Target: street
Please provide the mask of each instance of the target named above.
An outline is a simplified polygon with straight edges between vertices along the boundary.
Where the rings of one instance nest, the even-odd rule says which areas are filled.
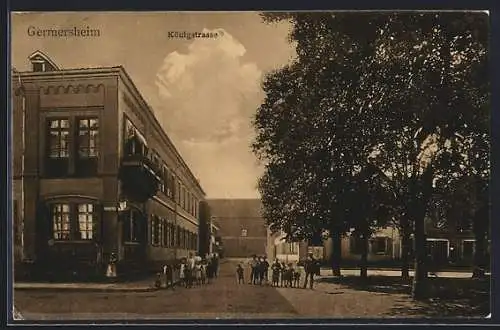
[[[221,265],[221,274],[213,283],[189,289],[182,288],[166,289],[150,292],[93,292],[22,290],[15,290],[15,305],[25,319],[37,320],[100,319],[163,319],[182,318],[186,319],[201,318],[339,318],[362,317],[439,317],[447,314],[455,316],[480,316],[488,314],[483,309],[479,309],[464,300],[446,301],[447,304],[455,303],[453,308],[444,307],[442,302],[414,303],[408,294],[410,286],[390,284],[386,286],[358,287],[348,284],[328,282],[328,277],[320,278],[314,290],[295,288],[275,288],[268,286],[236,284],[235,273],[235,263],[224,261]],[[467,279],[457,279],[461,281],[470,281]]]

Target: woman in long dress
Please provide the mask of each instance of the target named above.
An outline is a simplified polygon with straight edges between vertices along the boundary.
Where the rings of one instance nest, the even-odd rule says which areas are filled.
[[[180,284],[186,287],[187,287],[187,283],[185,275],[185,271],[186,265],[183,260],[180,265],[180,272],[179,274]]]

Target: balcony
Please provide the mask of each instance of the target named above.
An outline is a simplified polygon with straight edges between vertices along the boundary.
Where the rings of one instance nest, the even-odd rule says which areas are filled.
[[[155,196],[159,188],[159,184],[161,179],[160,167],[152,161],[148,155],[148,150],[146,146],[142,145],[136,141],[130,141],[129,145],[128,143],[129,148],[125,147],[125,153],[121,161],[120,172],[119,174],[122,186],[122,191],[126,197],[130,200],[142,203]]]

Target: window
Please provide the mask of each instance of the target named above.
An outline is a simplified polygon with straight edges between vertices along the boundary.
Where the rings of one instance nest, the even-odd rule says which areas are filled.
[[[167,166],[163,165],[162,170],[162,179],[160,182],[160,191],[167,195],[168,197],[168,192],[169,186],[168,181],[169,179]]]
[[[181,243],[181,229],[178,225],[176,228],[176,247],[180,247],[182,246]]]
[[[54,177],[67,175],[69,171],[69,134],[70,132],[69,119],[65,118],[59,118],[57,119],[52,119],[48,120],[48,141],[47,146],[48,148],[47,153],[48,157],[47,162],[47,174]]]
[[[52,225],[52,236],[54,240],[93,240],[95,237],[95,231],[97,223],[97,210],[95,205],[91,203],[71,204],[73,203],[60,203],[50,205],[50,214]]]
[[[158,219],[159,223],[159,238],[158,245],[160,246],[162,246],[166,245],[164,244],[165,238],[164,240],[165,232],[165,219],[161,218]]]
[[[97,172],[97,166],[99,138],[99,127],[97,118],[83,118],[78,120],[77,156],[77,160],[75,164],[76,175],[85,176],[95,175]]]
[[[177,181],[176,198],[178,206],[179,205],[181,205],[181,188],[180,181]]]
[[[123,238],[124,242],[139,242],[141,235],[141,216],[139,212],[135,210],[131,210],[127,212],[122,214],[124,226],[123,229]]]
[[[467,258],[468,259],[473,257],[474,251],[474,243],[476,242],[467,240],[468,241],[463,241],[463,252],[462,254],[463,258]]]
[[[169,224],[170,226],[170,246],[172,247],[176,247],[176,229],[174,225],[173,224]]]
[[[184,249],[185,247],[185,231],[186,230],[182,229],[180,231],[181,238],[180,243],[180,247]]]
[[[163,219],[162,225],[163,227],[163,239],[162,244],[164,247],[168,247],[169,246],[170,238],[170,225],[167,220],[168,219]]]
[[[384,254],[384,255],[388,253],[388,238],[384,237],[376,237],[371,240],[372,253],[375,254]]]
[[[44,72],[45,70],[45,63],[41,62],[33,62],[32,65],[33,71],[36,72]]]
[[[148,152],[148,148],[147,148],[145,139],[141,133],[134,125],[129,119],[125,118],[124,147],[124,154],[128,156],[136,156],[138,155],[147,156]]]
[[[78,130],[78,154],[80,158],[94,158],[98,156],[98,137],[99,139],[98,129],[99,127],[97,118],[86,118],[82,119],[79,119]]]
[[[151,151],[151,159],[153,166],[157,168],[157,170],[160,166],[160,159],[158,154],[154,149],[152,150]]]
[[[242,229],[241,232],[241,236],[243,237],[247,237],[247,230],[246,229]]]
[[[156,246],[158,246],[160,242],[160,227],[161,225],[158,217],[153,215],[152,217],[151,215],[151,245]]]
[[[172,199],[174,197],[175,191],[175,177],[173,173],[171,173],[170,176],[169,193],[168,197],[169,195]]]
[[[350,242],[350,252],[353,254],[360,254],[362,253],[364,241],[360,238],[356,236],[351,236],[350,239],[349,244]]]
[[[56,240],[70,240],[71,236],[70,225],[70,208],[69,204],[56,204],[52,206],[51,213],[52,215],[53,231],[54,236],[52,237]]]
[[[185,210],[186,208],[186,191],[184,186],[182,187],[182,191],[181,204],[183,209]]]
[[[78,217],[78,230],[76,234],[77,239],[86,240],[91,240],[93,237],[94,214],[93,205],[91,204],[79,204],[77,208],[78,212],[77,211]]]

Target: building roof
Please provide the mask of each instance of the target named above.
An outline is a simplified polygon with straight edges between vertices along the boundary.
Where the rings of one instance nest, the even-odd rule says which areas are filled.
[[[59,67],[45,54],[39,50],[38,50],[34,52],[27,58],[31,61],[41,60],[46,62],[51,66],[52,66],[54,70],[59,70]]]
[[[212,216],[219,218],[262,218],[262,204],[260,199],[207,199],[207,203],[209,204],[211,211]]]

